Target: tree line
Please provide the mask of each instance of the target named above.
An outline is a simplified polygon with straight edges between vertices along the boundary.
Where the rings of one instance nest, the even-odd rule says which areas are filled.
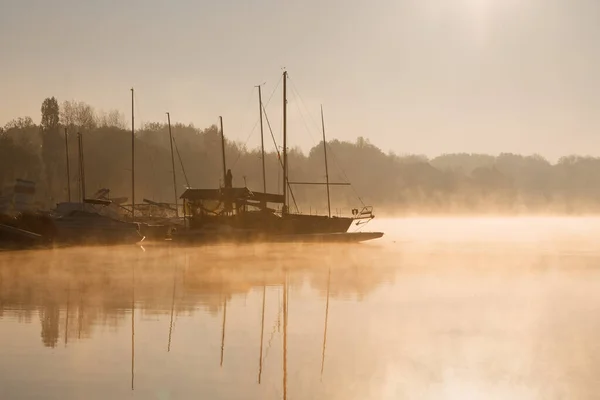
[[[377,209],[400,214],[421,213],[590,213],[600,211],[600,158],[574,155],[564,156],[554,164],[539,155],[523,155],[504,153],[496,156],[481,154],[444,154],[431,159],[421,155],[401,155],[385,152],[360,136],[355,142],[333,140],[327,142],[330,182],[352,184],[352,186],[331,186],[333,214],[370,204]],[[109,188],[113,197],[129,197],[131,192],[131,134],[124,115],[117,111],[99,112],[85,102],[67,101],[60,103],[52,96],[42,102],[40,123],[36,124],[31,117],[16,118],[0,129],[0,186],[10,185],[17,178],[35,181],[37,185],[37,198],[47,209],[67,199],[66,146],[69,152],[71,197],[75,202],[78,198],[78,151],[77,132],[82,133],[86,192],[89,198],[97,189]],[[175,122],[172,127],[176,155],[175,165],[178,195],[187,187],[216,188],[222,184],[221,136],[218,127],[214,125],[203,129]],[[136,201],[143,198],[161,202],[174,202],[173,183],[168,126],[164,122],[145,123],[135,136]],[[252,190],[261,191],[263,187],[261,151],[257,148],[250,148],[238,142],[225,140],[225,151],[228,167],[233,170],[234,186],[247,186]],[[306,154],[296,148],[288,150],[290,181],[326,182],[322,141]],[[292,186],[293,197],[302,213],[326,212],[327,203],[325,186]],[[279,156],[275,150],[265,154],[267,192],[278,193],[282,192],[282,174]]]

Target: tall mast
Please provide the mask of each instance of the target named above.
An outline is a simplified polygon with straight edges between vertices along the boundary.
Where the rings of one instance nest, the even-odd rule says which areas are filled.
[[[64,131],[65,133],[65,140],[66,160],[67,184],[68,200],[68,202],[71,202],[71,196],[70,175],[70,166],[69,159],[68,138],[68,132],[66,127]]]
[[[226,179],[226,168],[225,147],[225,142],[223,126],[223,120],[222,116],[219,117],[220,121],[221,140],[222,142],[222,155],[223,175],[223,182],[225,185]]]
[[[327,144],[325,134],[325,127],[324,123],[323,108],[321,104],[321,111],[322,129],[323,137],[324,157],[325,161],[326,183],[327,191],[328,213],[328,217],[331,218],[331,209],[330,199],[329,176],[328,171],[327,148]]]
[[[170,114],[171,113],[167,112],[168,121],[168,125],[170,141],[170,147],[172,163],[173,181],[175,200],[176,216],[178,217],[179,216],[178,209],[178,199],[177,190],[176,177],[175,166],[173,148],[173,140],[171,128],[170,118]]]
[[[261,85],[258,85],[259,105],[260,126],[261,138],[261,153],[262,163],[263,185],[263,192],[266,193],[266,180],[265,159],[264,142],[263,125],[262,104]]]
[[[134,117],[134,90],[135,89],[131,88],[131,114],[132,118],[131,135],[132,144],[131,148],[132,154],[131,160],[132,164],[131,166],[132,194],[132,221],[135,221],[135,140]]]
[[[284,71],[283,74],[283,201],[284,201],[282,210],[283,214],[288,212],[287,199],[287,184],[288,180],[287,169],[287,71]]]
[[[77,134],[78,138],[79,158],[79,167],[80,187],[81,203],[84,203],[86,193],[85,188],[85,174],[84,163],[83,144],[83,140],[82,135],[79,131]]]

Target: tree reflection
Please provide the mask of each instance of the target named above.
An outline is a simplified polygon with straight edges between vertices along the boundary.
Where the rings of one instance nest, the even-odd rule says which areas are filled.
[[[73,340],[91,337],[96,326],[122,327],[131,308],[131,271],[126,267],[136,260],[136,306],[146,315],[172,315],[193,314],[200,308],[216,316],[224,313],[225,304],[236,296],[245,295],[256,288],[282,285],[285,281],[284,270],[288,270],[290,287],[299,287],[306,282],[322,296],[326,292],[329,268],[336,273],[336,280],[331,286],[331,298],[354,296],[360,299],[378,287],[381,282],[392,279],[392,268],[373,267],[375,262],[366,248],[355,247],[350,250],[352,257],[348,257],[350,246],[340,251],[332,251],[332,247],[316,245],[260,246],[216,246],[194,249],[180,249],[176,251],[158,247],[151,248],[141,255],[136,247],[98,248],[78,248],[58,250],[0,254],[0,316],[10,316],[24,322],[37,312],[40,318],[42,341],[45,346],[55,347],[62,336],[66,344]],[[173,273],[173,267],[179,271],[175,279]],[[17,257],[20,268],[14,268]],[[173,292],[176,283],[177,295]]]

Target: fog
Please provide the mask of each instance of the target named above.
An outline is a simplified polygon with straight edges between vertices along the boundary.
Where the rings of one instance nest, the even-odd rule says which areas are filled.
[[[0,398],[63,399],[233,399],[588,399],[598,398],[600,278],[600,145],[598,19],[599,1],[493,0],[441,0],[201,2],[31,0],[7,1],[0,6],[0,88],[0,323]],[[342,216],[377,216],[368,225],[353,224],[349,230],[384,232],[385,236],[362,244],[180,244],[187,239],[212,239],[211,220],[220,223],[217,239],[243,238],[252,225],[254,237],[289,239],[287,233],[356,240],[359,236],[337,232],[347,220],[305,217],[284,221],[287,205],[292,213]],[[229,210],[231,189],[220,192],[217,209],[187,202],[182,214],[171,207],[187,188],[217,189],[226,186],[250,188],[251,197],[235,199],[235,213]],[[100,191],[107,195],[105,216],[72,209],[61,216],[52,212],[60,202],[82,203]],[[263,214],[245,214],[258,190],[280,195],[289,182],[289,196]],[[284,178],[281,153],[286,138],[289,179]],[[225,170],[232,169],[233,183],[225,184]],[[187,217],[197,211],[199,230]],[[99,245],[101,239],[123,243],[115,246]],[[99,219],[97,225],[85,223],[83,216]],[[70,246],[83,240],[97,245]]]
[[[600,321],[597,316],[600,299],[594,283],[598,278],[600,219],[594,218],[414,218],[373,220],[371,229],[387,232],[385,238],[359,245],[220,245],[191,248],[154,245],[80,248],[0,253],[0,339],[2,343],[0,370],[5,394],[25,397],[43,393],[45,398],[86,398],[125,397],[133,389],[134,398],[162,395],[172,399],[201,394],[214,398],[283,398],[285,385],[287,398],[383,398],[418,397],[431,399],[502,398],[531,399],[594,398],[597,387],[594,375],[600,359],[595,343]],[[287,290],[287,334],[285,380],[283,362],[284,286]],[[261,317],[263,289],[265,294],[264,324]]]
[[[578,215],[600,213],[600,158],[572,155],[563,157],[553,163],[540,156],[505,153],[497,155],[458,153],[428,158],[424,156],[386,153],[363,137],[353,142],[328,140],[327,145],[330,182],[348,183],[352,186],[331,186],[333,214],[350,214],[350,210],[365,205],[374,206],[376,214],[383,212],[385,216],[490,214],[513,215]],[[79,188],[77,131],[83,132],[85,181],[88,198],[99,189],[109,188],[111,197],[131,197],[131,133],[125,130],[118,113],[109,118],[85,103],[60,102],[48,97],[44,124],[38,125],[31,120],[13,120],[0,133],[0,185],[8,186],[18,178],[36,181],[35,199],[42,208],[50,209],[69,198],[69,182],[71,199],[76,201],[81,197]],[[218,188],[223,182],[220,131],[215,125],[203,129],[173,122],[172,130],[176,148],[175,165],[176,187],[179,195],[189,186],[196,188]],[[138,199],[175,203],[168,127],[161,121],[147,124],[136,133],[136,191]],[[263,191],[261,151],[253,145],[261,136],[257,128],[246,142],[231,141],[226,134],[225,156],[228,168],[232,170],[234,187],[246,186],[253,190]],[[291,148],[289,152],[289,181],[325,182],[324,148],[322,140],[307,153]],[[324,186],[293,186],[292,211],[327,214],[327,198]],[[281,194],[283,185],[279,160],[269,133],[265,132],[267,144],[265,158],[267,192]],[[70,180],[67,180],[64,128],[71,132],[67,137],[71,169]],[[281,144],[276,131],[275,142]]]

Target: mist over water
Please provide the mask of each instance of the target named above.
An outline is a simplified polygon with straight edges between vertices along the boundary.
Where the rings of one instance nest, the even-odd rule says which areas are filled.
[[[0,398],[97,399],[115,398],[164,399],[198,398],[379,399],[415,398],[432,399],[521,399],[596,398],[598,382],[595,372],[600,364],[600,349],[596,339],[600,326],[600,297],[596,283],[600,275],[600,218],[409,218],[374,220],[368,229],[386,231],[384,238],[359,245],[225,245],[190,248],[151,245],[78,248],[44,251],[0,253]]]

